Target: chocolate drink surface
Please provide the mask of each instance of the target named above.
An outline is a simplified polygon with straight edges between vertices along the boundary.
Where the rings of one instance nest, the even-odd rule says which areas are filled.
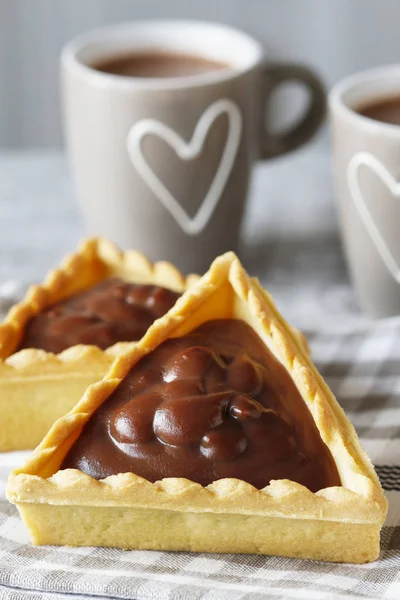
[[[111,74],[128,77],[151,78],[158,78],[181,77],[201,74],[228,68],[227,64],[215,61],[199,56],[180,53],[171,53],[159,51],[151,51],[153,52],[131,53],[121,54],[113,57],[109,57],[100,62],[95,63],[91,65],[94,69]]]
[[[356,109],[358,113],[373,120],[396,125],[400,125],[400,96],[392,96],[389,97],[378,99],[362,105]]]

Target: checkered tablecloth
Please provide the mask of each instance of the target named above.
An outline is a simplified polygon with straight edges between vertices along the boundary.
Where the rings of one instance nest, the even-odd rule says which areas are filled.
[[[113,549],[50,547],[32,547],[15,508],[4,499],[8,471],[22,461],[23,453],[0,454],[0,599],[14,600],[61,599],[86,596],[101,598],[151,600],[255,600],[267,598],[305,598],[311,600],[369,598],[399,600],[400,593],[400,319],[393,319],[362,329],[333,334],[308,332],[314,359],[357,429],[364,445],[376,466],[390,503],[388,518],[382,534],[382,551],[378,561],[368,565],[330,564],[273,557],[215,555],[142,551],[121,551]]]

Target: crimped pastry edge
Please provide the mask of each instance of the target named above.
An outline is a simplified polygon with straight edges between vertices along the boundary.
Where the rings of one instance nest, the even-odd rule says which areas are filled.
[[[311,361],[305,348],[278,312],[269,294],[265,292],[257,281],[250,279],[233,253],[228,253],[215,260],[207,273],[184,293],[170,312],[154,323],[143,338],[125,354],[118,357],[103,380],[89,387],[82,399],[70,413],[56,422],[43,441],[23,467],[12,472],[9,479],[7,494],[11,502],[107,506],[142,506],[182,511],[204,512],[246,513],[356,523],[383,523],[387,509],[387,502],[371,462],[359,443],[355,430]],[[133,365],[144,355],[152,350],[167,337],[182,334],[194,326],[185,324],[227,281],[232,287],[236,297],[248,311],[248,320],[276,357],[289,371],[312,415],[324,442],[329,446],[344,486],[327,488],[314,494],[300,484],[287,480],[272,481],[264,490],[258,490],[244,481],[233,479],[220,480],[204,488],[200,485],[182,478],[169,478],[153,484],[133,474],[120,474],[98,481],[74,469],[58,470],[64,456],[93,412],[110,394]],[[231,316],[237,315],[233,306]]]
[[[186,277],[171,263],[163,261],[153,263],[141,253],[135,250],[122,251],[112,242],[103,238],[91,238],[82,241],[75,252],[67,256],[58,268],[51,270],[42,284],[30,286],[23,300],[12,307],[0,327],[0,375],[7,371],[2,360],[9,366],[22,369],[34,362],[40,362],[43,367],[46,357],[41,350],[34,350],[14,352],[23,334],[24,327],[29,319],[51,304],[58,302],[86,289],[109,276],[120,276],[128,281],[165,286],[177,292],[182,292],[200,277],[191,273]],[[82,358],[83,346],[78,346],[80,354],[74,353],[57,355],[61,364]],[[46,353],[50,365],[55,363],[54,355]],[[118,348],[110,348],[111,355],[118,352]]]

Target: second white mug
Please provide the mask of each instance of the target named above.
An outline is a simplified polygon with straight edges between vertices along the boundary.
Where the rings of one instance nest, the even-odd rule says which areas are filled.
[[[351,275],[357,291],[361,307],[372,317],[385,317],[400,314],[400,91],[400,66],[388,66],[360,73],[346,79],[335,86],[330,95],[330,108],[334,148],[334,160],[340,220],[343,239]],[[398,122],[389,122],[368,116],[367,107],[375,107],[375,111],[390,99],[397,100]]]

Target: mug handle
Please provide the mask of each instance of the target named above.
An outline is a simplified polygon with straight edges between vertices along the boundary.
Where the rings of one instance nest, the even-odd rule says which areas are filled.
[[[278,63],[264,65],[264,105],[268,108],[272,91],[283,83],[292,82],[299,82],[307,88],[309,96],[309,102],[305,113],[301,120],[284,132],[275,134],[268,131],[268,124],[262,123],[261,149],[260,158],[266,159],[278,156],[294,150],[309,140],[316,132],[324,119],[326,106],[326,98],[323,84],[313,71],[303,65]],[[265,110],[261,118],[265,119]]]

